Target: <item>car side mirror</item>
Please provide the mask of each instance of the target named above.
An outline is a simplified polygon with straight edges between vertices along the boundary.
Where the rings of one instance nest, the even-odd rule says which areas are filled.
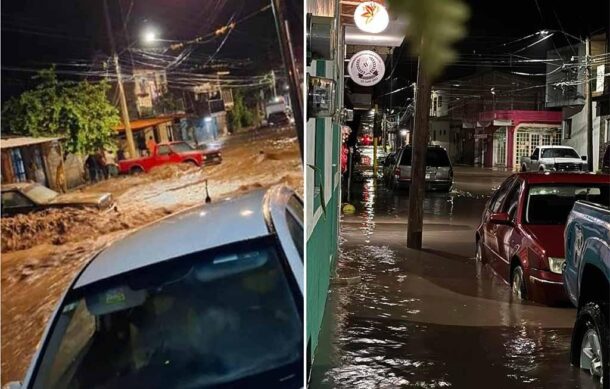
[[[533,160],[538,160],[538,157],[534,155],[532,155],[530,159]]]
[[[584,161],[587,161],[587,157],[588,156],[584,155],[582,157],[581,155],[581,159]]]
[[[3,389],[21,389],[22,385],[21,382],[16,381],[12,381],[3,386]]]
[[[490,222],[494,224],[512,225],[512,222],[508,213],[504,212],[499,212],[501,213],[492,213],[490,216]]]

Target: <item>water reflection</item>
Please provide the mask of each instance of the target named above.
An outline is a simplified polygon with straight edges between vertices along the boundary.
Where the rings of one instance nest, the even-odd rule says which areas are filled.
[[[472,388],[479,387],[512,388],[548,387],[559,388],[587,388],[595,386],[567,361],[574,312],[567,310],[561,311],[510,301],[510,288],[493,276],[488,268],[474,262],[474,231],[487,197],[458,190],[450,193],[427,193],[424,203],[425,222],[435,239],[429,252],[414,252],[406,249],[404,236],[408,204],[408,192],[395,193],[375,183],[372,177],[364,177],[360,186],[354,186],[357,211],[356,216],[343,216],[339,276],[344,271],[357,272],[362,280],[359,284],[334,286],[330,295],[315,362],[311,374],[311,388],[390,388],[403,387],[426,388]]]

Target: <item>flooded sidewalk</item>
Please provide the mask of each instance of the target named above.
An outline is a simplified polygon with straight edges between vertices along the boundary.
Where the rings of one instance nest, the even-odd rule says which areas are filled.
[[[311,373],[310,388],[548,388],[596,388],[589,376],[569,364],[568,355],[576,310],[569,307],[549,307],[527,302],[514,301],[509,287],[488,268],[474,261],[474,236],[483,208],[491,193],[509,173],[470,168],[457,168],[455,189],[450,193],[427,193],[424,205],[424,248],[420,251],[406,249],[408,192],[393,192],[365,173],[363,181],[353,185],[351,199],[356,208],[355,215],[344,215],[341,224],[341,255],[337,265],[337,282],[333,283],[328,299],[316,357]],[[353,282],[354,275],[359,276],[359,282]],[[349,278],[350,282],[340,282],[342,278]]]

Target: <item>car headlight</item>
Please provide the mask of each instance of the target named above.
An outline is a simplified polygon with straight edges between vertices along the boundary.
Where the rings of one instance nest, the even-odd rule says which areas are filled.
[[[552,273],[562,274],[563,266],[565,262],[565,258],[549,257],[548,256],[549,268]]]

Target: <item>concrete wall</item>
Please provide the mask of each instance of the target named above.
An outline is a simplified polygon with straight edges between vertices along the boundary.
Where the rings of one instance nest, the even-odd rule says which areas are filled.
[[[449,120],[435,120],[431,119],[429,127],[430,143],[434,145],[438,145],[448,150],[451,148],[450,142],[451,142],[450,128],[450,124]]]
[[[79,186],[85,183],[84,160],[83,156],[72,154],[68,154],[64,163],[64,168],[66,184],[68,189]],[[49,187],[55,190],[61,190],[57,185],[57,176],[58,166],[60,165],[62,156],[61,155],[58,147],[51,146],[48,150],[46,160],[49,182]]]
[[[593,156],[587,155],[587,123],[586,110],[585,106],[579,106],[575,108],[563,108],[564,118],[564,124],[566,119],[572,119],[571,134],[568,139],[565,126],[563,127],[562,144],[573,147],[580,155],[585,155],[589,158],[593,158],[593,165],[594,171],[599,170],[600,146],[600,125],[601,119],[595,115],[597,108],[597,103],[593,101]]]

